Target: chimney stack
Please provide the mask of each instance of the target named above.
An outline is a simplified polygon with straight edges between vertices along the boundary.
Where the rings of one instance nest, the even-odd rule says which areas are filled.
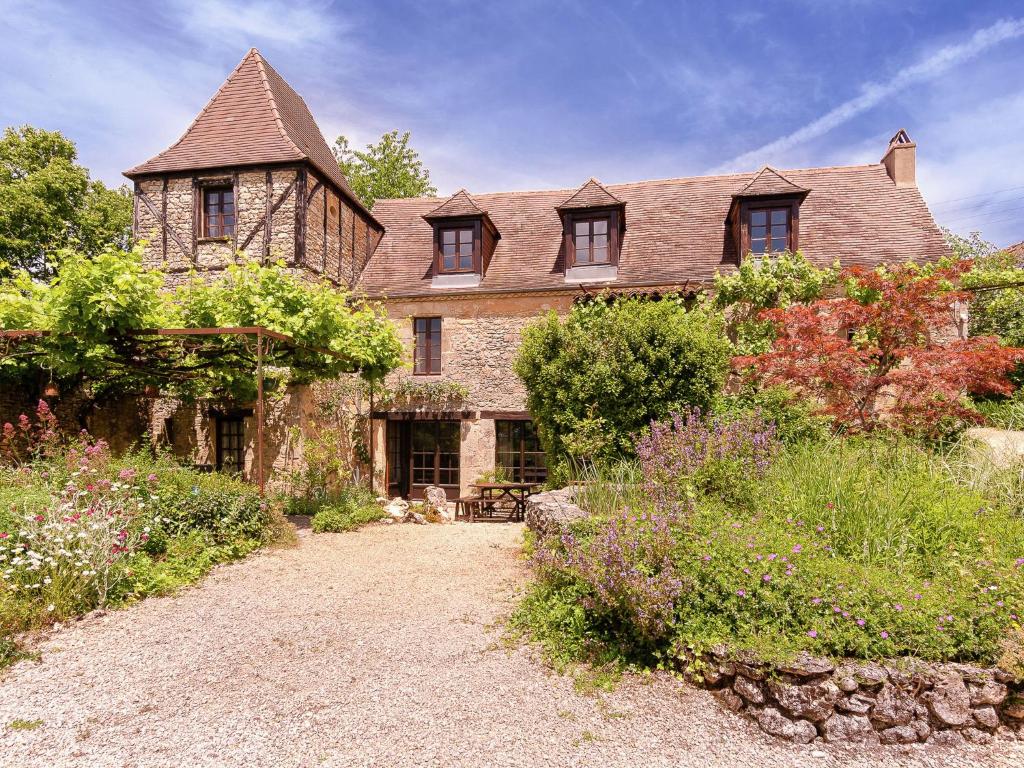
[[[904,129],[900,129],[890,140],[887,151],[881,160],[889,176],[893,180],[897,187],[916,186],[916,145]]]

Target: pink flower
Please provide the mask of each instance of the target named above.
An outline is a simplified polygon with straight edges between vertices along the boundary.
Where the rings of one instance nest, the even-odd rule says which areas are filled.
[[[819,597],[814,597],[816,598],[812,598],[811,603],[814,605],[819,605],[822,601],[823,600]]]
[[[158,478],[156,474],[152,473],[150,473],[147,477],[148,482],[153,483],[155,484],[158,480]]]
[[[765,582],[770,582],[771,580],[771,575],[767,573],[763,575],[762,580]]]
[[[119,477],[122,480],[129,480],[133,479],[136,473],[135,470],[128,468],[120,470]]]
[[[902,604],[898,603],[894,605],[894,609],[898,612],[899,612],[903,611],[903,607]]]
[[[861,627],[865,626],[865,620],[861,618],[856,619],[856,624]]]
[[[742,589],[738,589],[736,593],[739,597],[745,597],[746,595],[746,591]]]
[[[808,630],[807,635],[812,638],[816,638],[818,635],[817,631],[813,629],[809,631]]]
[[[749,575],[751,572],[750,568],[743,568],[743,573]]]
[[[889,635],[887,631],[882,631],[879,636],[883,639],[888,639]]]
[[[797,544],[793,546],[792,551],[794,553],[799,554],[802,550],[803,549],[801,544]]]
[[[913,597],[914,600],[918,600],[922,599],[922,595],[920,593],[916,593]]]
[[[33,519],[37,522],[43,522],[45,519],[43,515],[39,514],[38,514],[33,517]]]
[[[5,532],[0,532],[0,539],[4,539],[8,538],[9,534]]]

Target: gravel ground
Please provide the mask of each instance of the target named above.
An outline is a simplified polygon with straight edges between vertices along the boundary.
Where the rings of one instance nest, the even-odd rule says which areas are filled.
[[[625,680],[612,694],[577,694],[570,679],[549,673],[528,648],[504,649],[496,623],[507,612],[525,570],[517,555],[521,525],[461,523],[453,526],[380,526],[351,534],[302,536],[297,549],[268,552],[217,570],[200,586],[172,598],[150,599],[129,609],[86,619],[58,632],[41,644],[42,662],[21,662],[0,679],[0,766],[274,766],[700,766],[1014,766],[1024,765],[1024,743],[1006,743],[963,751],[928,747],[876,749],[865,754],[773,743],[749,723],[720,709],[711,696],[664,676]],[[31,731],[8,727],[16,719],[43,722]]]

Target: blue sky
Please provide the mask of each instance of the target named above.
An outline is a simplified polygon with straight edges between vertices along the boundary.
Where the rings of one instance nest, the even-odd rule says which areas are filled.
[[[62,131],[79,143],[82,162],[106,182],[120,183],[120,172],[172,144],[249,47],[256,46],[305,98],[329,141],[342,131],[360,145],[393,128],[413,131],[413,139],[441,192],[573,187],[593,175],[606,183],[752,169],[767,163],[781,168],[877,162],[893,132],[904,126],[918,143],[918,181],[939,222],[964,233],[975,229],[1000,245],[1024,240],[1024,2],[916,0],[766,0],[762,2],[615,2],[539,0],[526,2],[262,0],[165,0],[161,2],[0,2],[0,125],[29,123]]]

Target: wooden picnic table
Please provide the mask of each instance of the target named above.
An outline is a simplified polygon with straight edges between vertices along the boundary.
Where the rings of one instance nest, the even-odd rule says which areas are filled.
[[[521,520],[525,517],[525,507],[527,499],[540,484],[536,483],[492,482],[484,482],[480,483],[472,483],[470,487],[477,489],[480,495],[480,503],[481,511],[486,510],[492,512],[502,500],[508,500],[512,502],[515,518]],[[470,520],[474,520],[473,507],[470,506]]]

